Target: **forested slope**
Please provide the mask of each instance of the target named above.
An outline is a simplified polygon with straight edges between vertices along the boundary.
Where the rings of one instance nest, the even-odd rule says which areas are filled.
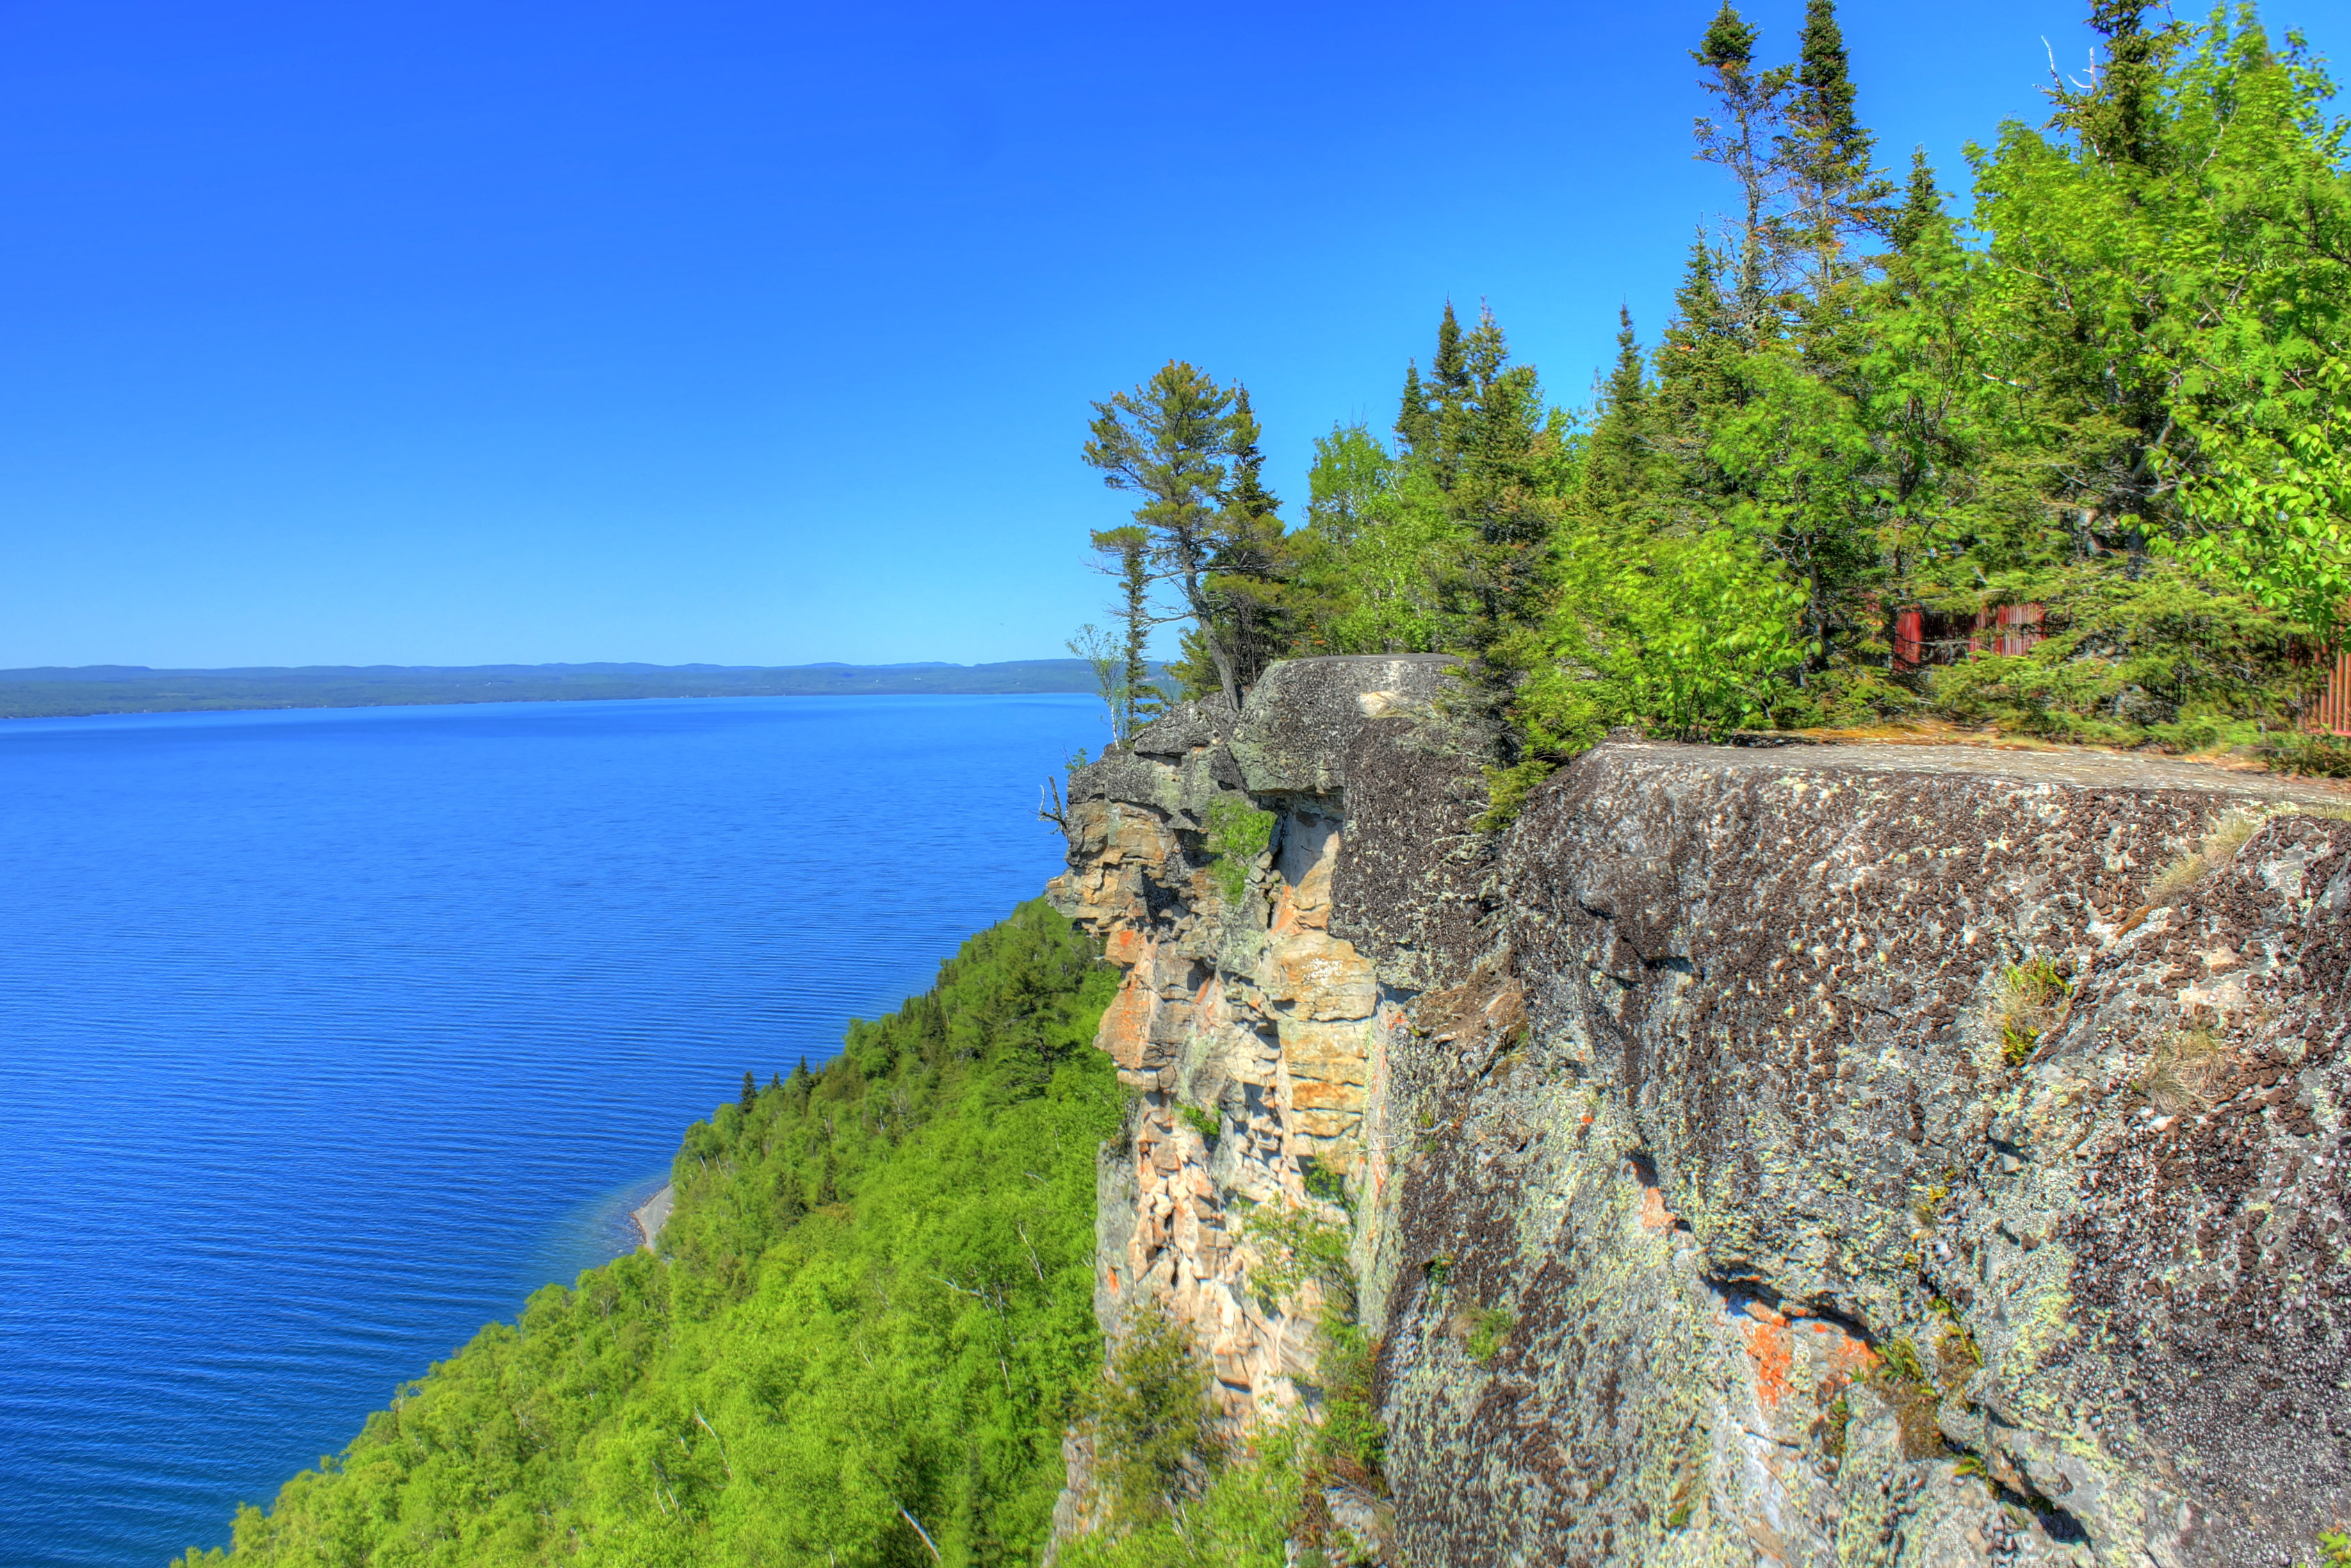
[[[655,1256],[641,1251],[534,1295],[517,1325],[494,1324],[375,1416],[340,1458],[290,1480],[268,1511],[243,1510],[230,1552],[191,1552],[185,1563],[348,1564],[932,1563],[969,1563],[1034,1562],[1062,1478],[1060,1438],[1081,1379],[1101,1365],[1092,1306],[1095,1150],[1122,1115],[1113,1067],[1089,1042],[1116,978],[1068,922],[1037,903],[967,942],[928,992],[883,1021],[852,1025],[843,1054],[818,1074],[801,1069],[691,1126],[674,1166],[677,1205]]]

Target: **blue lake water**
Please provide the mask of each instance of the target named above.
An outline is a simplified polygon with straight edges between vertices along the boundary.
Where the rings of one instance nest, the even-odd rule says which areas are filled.
[[[718,699],[161,716],[0,723],[0,1563],[10,1568],[160,1564],[190,1544],[223,1545],[237,1501],[266,1502],[292,1471],[344,1445],[371,1409],[530,1292],[633,1245],[625,1210],[657,1186],[684,1126],[758,1075],[831,1055],[846,1019],[892,1009],[967,935],[1035,894],[1059,865],[1059,840],[1034,818],[1040,780],[1101,732],[1098,704],[1076,696]]]

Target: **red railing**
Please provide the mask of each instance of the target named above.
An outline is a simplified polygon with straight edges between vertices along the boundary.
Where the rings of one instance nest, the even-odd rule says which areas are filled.
[[[1973,612],[1928,611],[1916,606],[1896,612],[1893,642],[1893,664],[1896,670],[1914,671],[1929,664],[1949,664],[1980,652],[2013,656],[2026,653],[2044,637],[2045,606],[2036,603],[1989,607]]]
[[[2045,607],[2038,602],[1991,607],[1972,612],[1928,611],[1916,606],[1896,612],[1893,640],[1893,664],[1897,671],[1915,671],[1928,665],[1954,663],[1961,657],[1985,653],[2013,656],[2025,653],[2044,638]],[[2332,653],[2325,687],[2308,723],[2314,731],[2351,737],[2351,646]],[[2296,664],[2312,658],[2307,653],[2296,655]]]
[[[2313,728],[2338,736],[2351,735],[2351,648],[2336,652],[2331,666],[2325,686],[2313,718]]]

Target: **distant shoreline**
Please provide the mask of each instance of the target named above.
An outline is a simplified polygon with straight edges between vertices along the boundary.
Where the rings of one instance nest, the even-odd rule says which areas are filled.
[[[454,667],[335,666],[163,671],[126,665],[0,670],[0,719],[183,712],[226,712],[457,704],[772,695],[1085,694],[1098,689],[1094,671],[1083,659],[1065,658],[964,665],[939,664],[875,665],[820,664],[777,667],[601,664]]]

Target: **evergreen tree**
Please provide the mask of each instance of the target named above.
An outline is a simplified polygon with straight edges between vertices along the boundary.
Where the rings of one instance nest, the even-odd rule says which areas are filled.
[[[755,1109],[757,1104],[758,1090],[754,1074],[747,1070],[744,1074],[738,1102],[740,1111],[747,1117]]]
[[[1897,254],[1908,256],[1929,233],[1947,228],[1948,219],[1935,177],[1923,147],[1914,148],[1910,173],[1905,188],[1903,204],[1891,219],[1888,233]]]
[[[1087,464],[1103,473],[1105,484],[1142,497],[1134,516],[1149,540],[1146,557],[1154,580],[1172,585],[1191,620],[1195,643],[1218,689],[1237,710],[1240,698],[1240,671],[1228,626],[1220,623],[1212,577],[1222,536],[1223,503],[1231,452],[1233,395],[1190,364],[1172,360],[1146,382],[1096,404],[1082,455]]]
[[[1150,597],[1154,580],[1150,564],[1150,537],[1139,525],[1093,532],[1092,541],[1103,570],[1118,586],[1113,607],[1118,631],[1107,638],[1089,625],[1070,647],[1094,665],[1115,741],[1123,743],[1164,710],[1165,704],[1149,674],[1148,653],[1149,633],[1161,619],[1153,610]]]
[[[1681,487],[1694,505],[1718,507],[1727,488],[1723,475],[1708,455],[1714,431],[1723,415],[1745,403],[1751,391],[1744,362],[1753,345],[1735,297],[1725,290],[1725,261],[1701,233],[1693,242],[1675,306],[1656,356],[1656,416],[1653,436],[1661,450],[1672,455]]]
[[[798,1173],[788,1167],[777,1170],[773,1184],[777,1221],[778,1229],[788,1229],[805,1217],[808,1207],[803,1196]]]
[[[1427,451],[1421,453],[1440,488],[1449,491],[1458,483],[1467,409],[1475,394],[1469,346],[1466,341],[1450,299],[1445,303],[1437,331],[1437,349],[1432,362]]]
[[[1693,129],[1700,158],[1725,169],[1739,185],[1742,217],[1731,248],[1730,316],[1746,348],[1777,336],[1772,299],[1779,285],[1784,241],[1771,208],[1780,190],[1769,151],[1780,133],[1792,72],[1783,68],[1758,72],[1753,62],[1758,32],[1725,0],[1691,57],[1704,68],[1699,84],[1715,100],[1716,117],[1699,117]]]
[[[1775,162],[1792,207],[1785,222],[1785,235],[1809,298],[1803,323],[1816,352],[1850,320],[1856,307],[1848,287],[1863,276],[1864,265],[1848,242],[1860,235],[1883,232],[1891,217],[1886,204],[1894,188],[1873,170],[1874,138],[1857,120],[1847,55],[1832,0],[1808,0],[1786,129],[1775,141]]]
[[[1628,307],[1620,306],[1616,360],[1599,389],[1598,413],[1586,444],[1580,489],[1586,516],[1622,522],[1636,516],[1654,517],[1659,452],[1653,429],[1653,393]]]
[[[1431,419],[1428,397],[1421,380],[1416,361],[1409,361],[1395,431],[1406,455],[1433,457]]]
[[[1292,563],[1276,496],[1264,485],[1261,432],[1245,386],[1235,383],[1228,429],[1230,465],[1218,538],[1212,560],[1211,596],[1228,637],[1238,685],[1244,693],[1287,648],[1290,632],[1285,588]]]

